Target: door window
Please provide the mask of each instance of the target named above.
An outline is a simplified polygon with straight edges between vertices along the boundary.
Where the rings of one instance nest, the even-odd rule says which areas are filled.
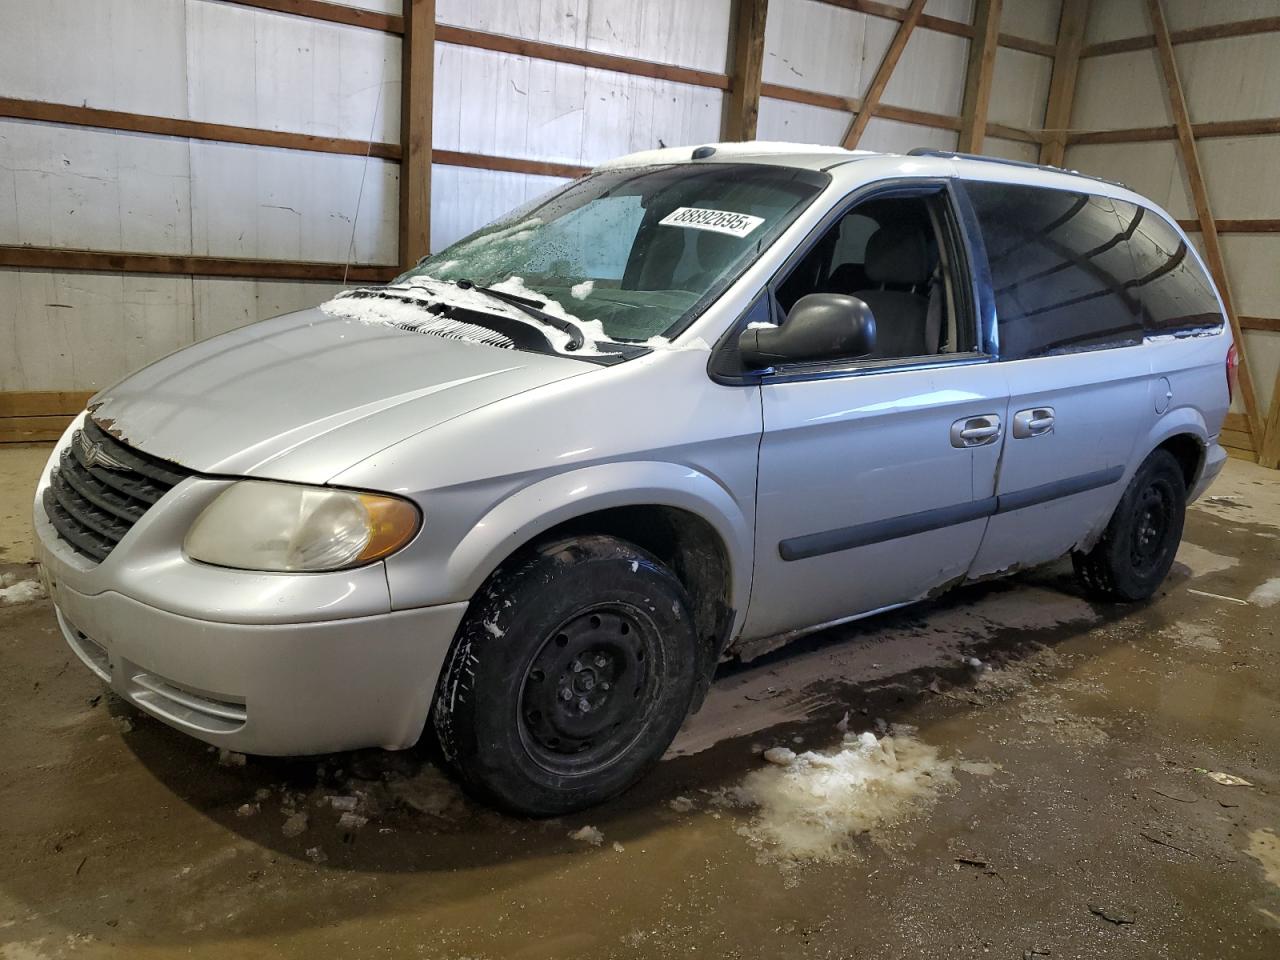
[[[1133,262],[1126,242],[1134,225],[1118,215],[1110,199],[1077,192],[971,180],[964,185],[977,215],[986,248],[996,306],[1001,358],[1012,359],[1140,343],[1143,335],[1139,296],[1133,285]]]
[[[842,293],[861,299],[870,307],[876,322],[876,345],[872,356],[849,359],[886,360],[933,356],[973,350],[972,324],[961,320],[959,286],[953,282],[955,258],[953,246],[947,243],[949,216],[941,190],[925,195],[872,198],[853,207],[819,238],[775,290],[777,303],[784,318],[800,298],[811,293]]]

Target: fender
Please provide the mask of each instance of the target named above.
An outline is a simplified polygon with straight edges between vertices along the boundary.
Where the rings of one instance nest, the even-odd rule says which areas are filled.
[[[1116,503],[1122,497],[1138,468],[1155,449],[1174,436],[1188,434],[1195,437],[1205,452],[1209,445],[1209,432],[1201,411],[1191,406],[1185,405],[1171,408],[1155,422],[1145,436],[1140,436],[1135,443],[1129,465],[1117,486]],[[1077,549],[1087,551],[1095,545],[1110,521],[1114,505],[1099,525],[1087,533],[1077,544]],[[1203,452],[1197,469],[1196,482],[1188,486],[1188,495],[1195,487],[1205,467],[1205,453]]]
[[[631,461],[595,465],[563,473],[526,486],[499,503],[477,522],[448,558],[445,577],[460,595],[471,597],[500,564],[518,548],[556,525],[589,513],[614,507],[654,505],[683,509],[700,517],[713,527],[725,545],[730,571],[730,605],[736,614],[731,637],[741,629],[751,585],[753,538],[753,524],[726,488],[710,476],[691,466],[659,461]]]

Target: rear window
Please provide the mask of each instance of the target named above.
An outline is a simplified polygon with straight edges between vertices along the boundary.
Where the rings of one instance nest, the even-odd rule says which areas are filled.
[[[987,251],[995,299],[1001,357],[1012,359],[1140,343],[1143,335],[1141,304],[1133,284],[1135,268],[1119,213],[1107,197],[1011,184],[973,181],[964,184],[977,216]]]
[[[1178,334],[1222,328],[1223,318],[1212,283],[1182,237],[1163,217],[1151,210],[1117,199],[1115,207],[1130,236],[1129,247],[1134,261],[1135,273],[1132,286],[1137,292],[1141,306],[1144,326],[1148,333]]]

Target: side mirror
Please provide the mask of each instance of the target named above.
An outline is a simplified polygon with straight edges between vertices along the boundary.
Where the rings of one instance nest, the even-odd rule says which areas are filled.
[[[746,329],[739,337],[739,349],[742,360],[748,367],[761,368],[779,364],[865,357],[874,351],[877,325],[870,307],[857,297],[834,293],[813,293],[800,298],[793,306],[783,326]]]

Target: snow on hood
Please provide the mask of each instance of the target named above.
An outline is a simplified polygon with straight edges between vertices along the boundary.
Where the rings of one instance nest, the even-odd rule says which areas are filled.
[[[545,325],[517,308],[473,288],[463,288],[450,281],[438,280],[428,276],[416,276],[403,283],[342,293],[319,307],[326,315],[447,336],[460,340],[508,348],[514,346],[509,338],[478,324],[429,314],[422,308],[429,304],[437,303],[504,317],[530,326],[544,336],[558,353],[574,356],[610,354],[609,340],[601,323],[597,319],[584,320],[570,313],[558,302],[528,287],[522,277],[514,276],[491,286],[493,290],[541,303],[539,310],[573,325],[582,334],[583,346],[573,352],[566,349],[571,338],[569,334]],[[667,343],[666,338],[658,337],[644,345],[653,346]],[[381,290],[391,293],[394,298],[368,296]]]

